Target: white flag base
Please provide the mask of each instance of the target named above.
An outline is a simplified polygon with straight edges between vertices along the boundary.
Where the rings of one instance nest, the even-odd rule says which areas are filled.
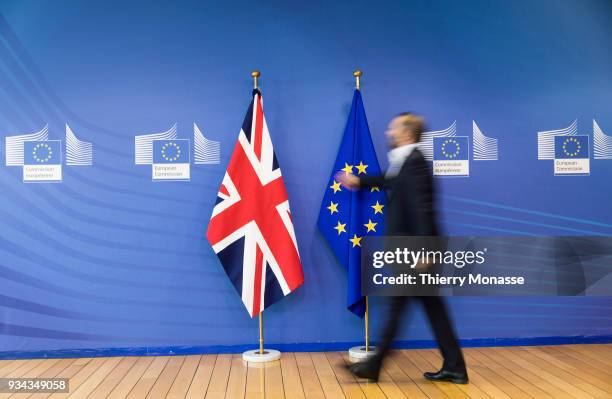
[[[349,349],[349,356],[350,360],[357,362],[362,361],[374,355],[376,350],[376,348],[372,346],[370,346],[368,351],[367,352],[365,346],[356,346]]]
[[[279,360],[281,356],[281,352],[277,350],[269,349],[264,349],[262,354],[258,349],[254,349],[256,350],[251,350],[244,352],[242,356],[243,360],[248,362],[255,363],[262,363],[274,361]]]

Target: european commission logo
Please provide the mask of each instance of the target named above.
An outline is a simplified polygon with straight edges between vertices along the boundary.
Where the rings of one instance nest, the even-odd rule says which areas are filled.
[[[168,130],[161,133],[148,134],[135,136],[135,165],[152,165],[152,181],[190,181],[191,154],[190,139],[177,139],[177,123]],[[220,164],[220,143],[205,138],[198,126],[194,123],[193,128],[194,152],[193,163],[197,165],[202,164]]]
[[[152,172],[153,180],[190,180],[190,144],[188,139],[177,139],[175,140],[154,140],[153,145],[153,155]]]
[[[45,141],[24,141],[24,148],[23,181],[49,182],[60,182],[62,178],[61,140],[47,140]]]
[[[433,171],[434,175],[443,176],[469,176],[469,146],[468,137],[464,136],[455,136],[453,137],[438,137],[434,138],[434,142]]]
[[[580,176],[588,176],[590,173],[590,140],[588,135],[578,135],[577,120],[573,120],[575,121],[567,127],[562,129],[538,132],[538,160],[553,160],[553,171],[555,176],[573,175]],[[612,159],[612,137],[605,134],[595,120],[593,120],[594,154],[594,160],[607,159]]]
[[[473,144],[472,155],[470,158],[470,144],[468,136],[457,136],[456,120],[447,128],[443,130],[424,132],[419,147],[423,154],[425,159],[433,162],[433,176],[456,177],[468,177],[470,173],[470,161],[497,161],[499,157],[498,152],[498,139],[486,136],[481,130],[474,120],[472,123],[472,140]]]
[[[581,174],[588,175],[590,172],[589,145],[589,137],[585,135],[578,135],[574,136],[556,136],[554,139],[555,148],[554,171],[554,175]]]
[[[62,182],[62,169],[63,157],[61,140],[49,140],[48,125],[37,132],[23,135],[9,136],[5,137],[5,158],[6,166],[18,166],[23,168],[23,182],[53,183]],[[65,128],[66,150],[66,156],[65,165],[70,166],[88,166],[93,164],[93,144],[77,139],[70,127],[66,124]]]

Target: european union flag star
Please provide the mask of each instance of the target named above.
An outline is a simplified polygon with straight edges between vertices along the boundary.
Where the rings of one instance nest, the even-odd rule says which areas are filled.
[[[373,223],[371,219],[368,219],[368,223],[363,225],[367,228],[367,232],[366,233],[373,231],[376,232],[375,226],[376,227],[378,223]]]
[[[346,175],[351,174],[353,173],[353,169],[352,171],[353,166],[345,162],[345,167],[341,169],[341,170],[345,172]]]
[[[340,183],[334,180],[334,183],[329,187],[334,190],[334,194],[339,191],[342,191],[340,185]]]
[[[352,243],[352,246],[353,248],[357,246],[361,247],[361,241],[363,237],[359,237],[355,234],[354,233],[354,237],[348,240]]]
[[[376,214],[378,213],[383,214],[383,211],[384,205],[379,204],[378,200],[377,202],[376,200],[376,204],[371,206],[374,210],[375,215]]]
[[[338,203],[333,203],[335,202],[330,201],[330,205],[326,208],[330,211],[330,215],[336,212],[337,214],[338,210]]]
[[[358,172],[358,174],[367,174],[366,169],[369,166],[362,163],[364,162],[360,161],[360,164],[355,166],[357,168]]]
[[[342,232],[346,233],[346,228],[345,230],[346,224],[347,223],[342,224],[339,220],[337,223],[337,226],[333,228],[337,230],[339,236]]]

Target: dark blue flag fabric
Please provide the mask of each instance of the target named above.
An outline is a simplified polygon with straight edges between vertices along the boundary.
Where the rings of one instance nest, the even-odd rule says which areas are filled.
[[[373,187],[358,191],[350,191],[335,180],[335,173],[352,173],[357,176],[372,175],[380,175],[381,171],[372,142],[360,91],[355,90],[349,116],[336,160],[326,187],[318,219],[318,227],[335,254],[340,264],[346,268],[348,275],[347,308],[361,318],[365,314],[365,300],[361,293],[360,253],[363,238],[368,235],[383,235],[385,194],[382,187]]]

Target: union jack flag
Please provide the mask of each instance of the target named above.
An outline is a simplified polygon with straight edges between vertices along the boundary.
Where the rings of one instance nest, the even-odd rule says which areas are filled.
[[[207,231],[207,237],[225,270],[241,297],[249,313],[253,317],[303,284],[303,274],[286,191],[278,162],[276,158],[263,112],[262,97],[258,89],[253,91],[253,98],[246,115],[233,153],[222,182]]]

